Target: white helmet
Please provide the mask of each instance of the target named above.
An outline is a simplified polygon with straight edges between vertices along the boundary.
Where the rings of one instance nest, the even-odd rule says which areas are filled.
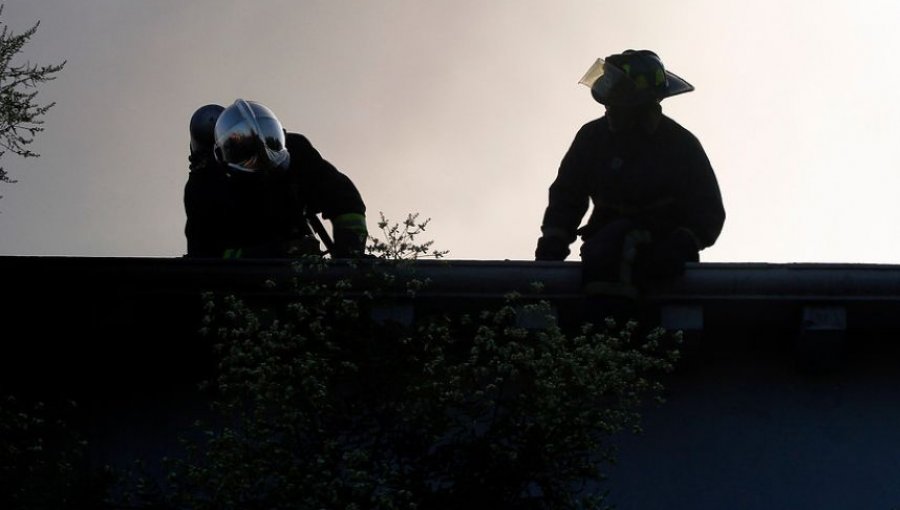
[[[285,134],[281,124],[272,111],[260,103],[238,99],[220,114],[215,125],[215,156],[222,163],[235,170],[252,173],[261,172],[271,169],[287,167],[291,160],[285,145]]]

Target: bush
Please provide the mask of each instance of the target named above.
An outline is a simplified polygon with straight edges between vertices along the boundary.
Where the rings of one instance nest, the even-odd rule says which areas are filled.
[[[660,347],[664,332],[656,330],[643,337],[634,323],[587,325],[574,334],[566,334],[558,327],[548,304],[510,296],[504,305],[473,316],[424,316],[411,325],[376,321],[369,312],[379,299],[377,288],[356,288],[347,280],[323,284],[311,276],[328,268],[329,261],[310,259],[298,262],[298,284],[294,301],[280,311],[251,306],[237,298],[208,296],[205,324],[217,343],[218,375],[209,385],[218,418],[200,428],[201,436],[185,441],[188,455],[170,462],[169,475],[153,505],[180,508],[252,509],[327,508],[363,509],[492,507],[497,508],[592,508],[603,499],[584,488],[602,479],[602,466],[613,458],[608,436],[624,429],[638,429],[640,403],[662,389],[653,376],[671,369],[677,352]],[[366,263],[376,282],[394,266]],[[536,317],[542,318],[540,328],[525,328]],[[413,290],[423,283],[408,281]]]
[[[6,396],[0,402],[0,508],[11,510],[30,509],[95,508],[103,503],[112,475],[105,470],[93,471],[87,470],[86,443],[70,424],[76,406],[74,402],[66,402],[47,404],[40,402],[29,403],[12,396]]]

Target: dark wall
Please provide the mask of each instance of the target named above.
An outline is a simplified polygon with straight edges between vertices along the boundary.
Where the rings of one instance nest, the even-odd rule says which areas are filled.
[[[900,508],[900,374],[897,349],[884,343],[869,341],[863,347],[844,349],[840,363],[823,370],[811,370],[798,351],[773,349],[724,350],[706,346],[703,352],[696,352],[669,381],[666,404],[646,410],[643,435],[620,437],[620,463],[613,468],[607,486],[611,501],[618,509],[677,508],[708,509],[732,508],[753,509],[792,508],[838,509],[855,508]],[[766,338],[756,338],[758,346],[769,343]]]
[[[689,311],[686,324],[697,323],[692,313],[700,310],[700,328],[689,331],[682,362],[667,382],[667,403],[646,410],[643,436],[620,436],[620,461],[603,487],[618,508],[900,508],[900,374],[897,335],[900,285],[884,284],[900,276],[898,268],[815,267],[816,275],[798,288],[798,272],[782,266],[700,266],[692,267],[684,279],[647,297],[642,314],[658,321],[662,307],[675,305]],[[294,276],[288,261],[192,261],[180,259],[87,259],[1,257],[3,327],[0,342],[0,393],[44,400],[72,399],[80,403],[75,422],[89,441],[92,462],[125,464],[137,456],[159,457],[176,447],[176,439],[206,407],[196,384],[213,373],[209,339],[199,335],[203,291],[235,292],[251,299],[279,301],[290,294],[282,283]],[[523,290],[533,281],[549,281],[547,294],[566,320],[600,302],[579,295],[577,264],[466,262],[448,266],[426,264],[420,267],[437,281],[432,293],[424,292],[416,303],[397,298],[388,313],[411,318],[416,310],[462,309],[496,301],[510,290]],[[840,312],[838,321],[802,321],[810,307]]]

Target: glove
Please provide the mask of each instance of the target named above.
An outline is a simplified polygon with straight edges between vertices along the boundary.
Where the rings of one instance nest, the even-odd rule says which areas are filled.
[[[331,251],[332,258],[359,258],[363,256],[365,248],[366,235],[355,230],[335,228],[333,232],[334,241],[334,245]]]
[[[288,256],[295,257],[300,257],[310,255],[316,255],[321,256],[323,253],[318,239],[311,235],[301,236],[287,241],[285,251]]]
[[[570,251],[568,242],[561,238],[553,236],[542,236],[538,241],[535,253],[535,259],[538,261],[563,261],[569,255]]]

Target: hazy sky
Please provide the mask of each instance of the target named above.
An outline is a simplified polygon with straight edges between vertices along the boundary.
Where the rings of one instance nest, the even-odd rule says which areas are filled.
[[[697,91],[663,101],[664,111],[700,138],[717,173],[728,217],[718,244],[700,254],[707,261],[830,262],[897,262],[900,257],[900,98],[899,94],[900,1],[704,0],[554,1],[520,0],[244,0],[7,0],[3,18],[18,33],[39,19],[42,25],[22,56],[38,63],[69,62],[57,80],[42,87],[39,100],[56,102],[34,147],[42,158],[0,160],[19,184],[0,186],[0,255],[181,256],[185,250],[182,193],[187,174],[188,120],[194,109],[209,102],[228,104],[238,97],[262,102],[274,110],[287,129],[304,133],[326,158],[356,181],[369,207],[369,230],[375,230],[379,211],[396,220],[413,211],[433,219],[427,236],[457,259],[531,259],[550,184],[577,129],[603,112],[577,80],[595,59],[631,47],[657,50],[667,67],[693,84]]]

